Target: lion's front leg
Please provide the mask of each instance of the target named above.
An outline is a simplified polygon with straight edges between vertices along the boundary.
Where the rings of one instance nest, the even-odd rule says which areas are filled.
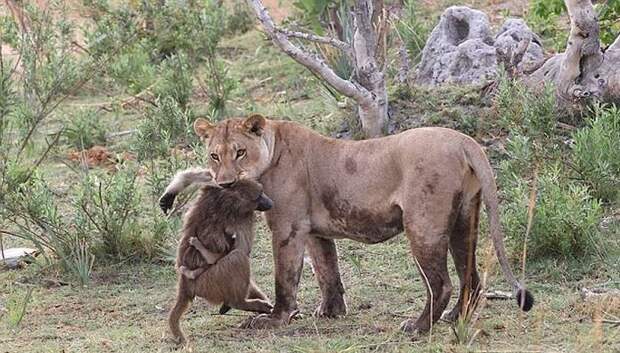
[[[271,315],[261,315],[250,320],[244,326],[250,328],[264,329],[277,327],[288,324],[292,317],[297,314],[297,294],[299,282],[302,270],[305,241],[308,235],[309,227],[295,223],[284,227],[272,228],[273,235],[272,239],[275,267],[275,304]]]
[[[346,315],[347,308],[344,296],[345,291],[341,279],[339,271],[337,251],[334,239],[324,239],[311,233],[307,240],[306,246],[310,255],[315,272],[316,277],[321,291],[321,302],[314,314],[318,317],[323,317],[334,318]]]

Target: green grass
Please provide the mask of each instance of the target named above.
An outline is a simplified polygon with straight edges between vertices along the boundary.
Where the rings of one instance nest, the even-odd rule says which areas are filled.
[[[520,313],[513,301],[489,301],[480,309],[476,329],[482,330],[471,347],[458,345],[449,323],[439,322],[431,334],[414,340],[399,330],[399,322],[421,313],[426,297],[422,280],[411,258],[405,238],[401,235],[387,242],[371,246],[344,240],[338,242],[341,271],[349,310],[346,317],[334,320],[315,319],[312,314],[320,299],[318,287],[309,266],[304,267],[298,298],[303,317],[284,328],[266,331],[243,330],[236,327],[249,315],[236,310],[223,317],[199,298],[182,320],[182,326],[190,342],[188,349],[198,352],[400,352],[616,352],[620,351],[620,329],[593,321],[593,314],[600,313],[607,318],[620,316],[618,301],[583,302],[578,293],[581,287],[620,287],[619,239],[620,223],[617,210],[609,209],[603,236],[610,240],[608,258],[567,261],[529,259],[527,281],[538,302],[529,314]],[[174,300],[176,275],[172,263],[123,263],[95,267],[90,285],[50,286],[58,279],[67,280],[53,269],[30,265],[21,270],[0,270],[0,352],[175,352],[176,347],[167,342],[167,313]],[[256,30],[222,40],[221,46],[231,77],[239,83],[226,106],[231,117],[254,111],[273,117],[295,120],[327,135],[336,131],[341,121],[352,114],[351,109],[341,109],[313,76],[279,51]],[[451,87],[433,91],[420,88],[402,91],[390,87],[394,122],[397,130],[432,125],[453,127],[479,138],[498,135],[490,129],[491,105],[468,88]],[[139,125],[140,108],[121,109],[117,104],[128,96],[97,92],[98,87],[90,87],[85,94],[66,101],[54,117],[51,130],[77,108],[107,106],[97,112],[108,133],[132,129]],[[269,232],[261,222],[253,257],[253,270],[257,282],[273,301],[273,263]],[[67,146],[60,146],[40,171],[52,184],[59,197],[67,197],[78,181],[66,164]],[[129,150],[133,141],[130,136],[108,141],[107,147],[117,154]],[[494,289],[509,289],[493,265],[487,284]],[[29,289],[33,288],[25,313],[18,326],[13,324],[15,316]],[[190,104],[198,114],[206,107],[197,91]],[[4,236],[4,247],[30,245],[21,240]],[[487,237],[483,231],[479,252],[487,247]],[[455,287],[451,304],[455,304],[457,292]],[[453,285],[458,285],[457,277],[452,273]]]
[[[480,311],[478,327],[482,332],[470,348],[457,345],[449,324],[441,322],[433,327],[433,334],[414,341],[399,331],[399,323],[407,317],[421,313],[425,298],[423,285],[409,254],[405,238],[400,236],[383,244],[369,246],[349,241],[338,241],[343,279],[347,292],[348,316],[334,320],[316,319],[310,315],[319,301],[319,292],[310,268],[305,265],[299,293],[299,304],[304,316],[287,327],[270,331],[241,330],[236,327],[248,315],[236,310],[223,317],[198,298],[183,320],[182,326],[194,350],[200,352],[347,352],[389,351],[454,352],[499,350],[504,351],[578,352],[592,350],[611,353],[619,348],[620,331],[608,325],[602,326],[599,340],[591,333],[597,329],[590,316],[598,305],[583,303],[576,288],[602,283],[612,272],[598,270],[590,280],[547,282],[536,275],[529,276],[529,284],[536,296],[537,304],[529,314],[518,312],[514,301],[490,301]],[[10,327],[4,318],[0,320],[0,352],[121,352],[170,351],[176,348],[165,340],[167,330],[166,317],[175,295],[175,276],[172,264],[121,265],[97,270],[90,286],[35,287],[27,312],[19,327]],[[262,225],[254,253],[253,266],[257,282],[274,299],[270,238]],[[8,287],[33,276],[34,270],[0,272],[0,303],[5,301]],[[492,274],[489,283],[492,288],[507,289],[501,279]],[[618,315],[617,308],[603,307],[607,311]]]

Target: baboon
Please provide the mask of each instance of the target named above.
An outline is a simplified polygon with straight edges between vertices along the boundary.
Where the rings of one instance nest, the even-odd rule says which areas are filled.
[[[272,207],[272,202],[262,191],[262,186],[254,181],[242,180],[227,188],[223,188],[215,185],[205,185],[184,217],[183,234],[177,253],[176,266],[179,273],[176,302],[169,315],[169,324],[171,332],[177,342],[182,343],[186,341],[179,324],[180,318],[193,299],[198,296],[215,305],[223,304],[220,313],[224,313],[231,308],[270,314],[272,306],[269,300],[251,279],[250,262],[250,254],[254,238],[254,210],[265,211]],[[189,171],[177,175],[160,200],[160,206],[165,213],[171,208],[176,194],[195,181],[208,182],[208,177],[201,173],[199,178],[192,177]]]

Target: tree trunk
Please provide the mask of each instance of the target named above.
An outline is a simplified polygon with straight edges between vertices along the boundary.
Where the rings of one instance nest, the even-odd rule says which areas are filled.
[[[553,82],[556,86],[560,106],[569,106],[582,103],[592,98],[613,102],[620,102],[620,37],[604,52],[600,49],[599,38],[599,25],[595,11],[590,0],[565,0],[566,5],[571,21],[571,29],[567,44],[566,51],[551,58],[540,68],[524,78],[524,82],[535,89],[548,82]]]
[[[376,137],[384,135],[388,120],[387,113],[388,101],[384,70],[384,43],[387,30],[384,24],[382,1],[374,0],[357,0],[354,7],[355,29],[353,40],[353,46],[355,62],[355,77],[358,82],[371,93],[370,99],[363,101],[359,101],[358,114],[366,137]]]
[[[354,8],[354,23],[355,29],[352,43],[346,43],[336,38],[325,37],[307,33],[291,31],[277,27],[260,0],[248,0],[250,5],[254,10],[266,33],[274,43],[278,47],[296,61],[310,70],[340,93],[355,100],[358,105],[358,113],[362,125],[362,129],[366,137],[376,137],[384,135],[387,125],[387,92],[385,80],[385,41],[387,30],[387,22],[383,13],[383,0],[356,0]],[[341,78],[325,63],[324,59],[290,41],[291,37],[317,42],[335,47],[343,51],[354,64],[354,79],[346,80]]]

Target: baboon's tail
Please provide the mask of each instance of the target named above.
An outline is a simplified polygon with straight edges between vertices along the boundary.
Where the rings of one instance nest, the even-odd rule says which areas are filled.
[[[495,251],[503,273],[508,282],[513,286],[513,290],[519,306],[523,311],[529,311],[532,307],[534,303],[534,299],[531,293],[526,289],[524,285],[517,280],[512,271],[509,262],[507,258],[503,240],[503,234],[499,214],[499,203],[497,193],[497,188],[494,177],[493,171],[484,152],[476,142],[470,138],[466,138],[463,142],[463,148],[468,162],[475,174],[479,178],[481,185],[481,192],[489,220],[490,231],[490,235],[494,245]]]
[[[183,314],[187,309],[192,300],[192,298],[186,294],[183,290],[180,289],[177,295],[175,306],[170,310],[168,321],[171,332],[175,340],[179,343],[185,343],[185,338],[182,331],[180,327],[180,319]],[[180,286],[183,284],[179,284]]]

